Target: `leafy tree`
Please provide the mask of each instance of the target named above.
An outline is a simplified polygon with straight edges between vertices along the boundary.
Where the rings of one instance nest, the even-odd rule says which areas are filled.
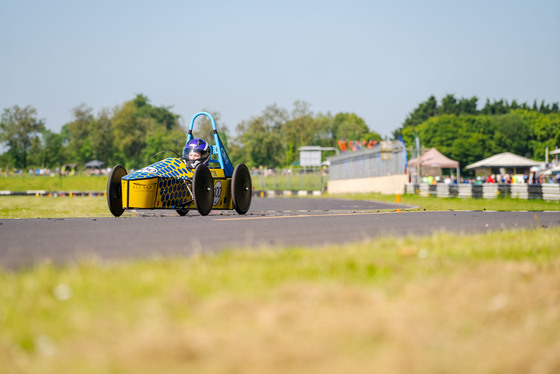
[[[461,109],[457,100],[454,96],[453,94],[447,94],[442,100],[441,104],[438,108],[438,114],[442,115],[451,114],[459,115],[461,111]]]
[[[39,139],[40,134],[45,128],[44,121],[36,118],[37,114],[35,109],[30,106],[22,108],[16,105],[10,108],[4,109],[0,122],[0,141],[5,142],[8,149],[7,153],[11,163],[17,168],[27,169],[29,153],[33,144]]]
[[[527,123],[530,128],[531,137],[529,143],[530,152],[533,156],[534,159],[543,160],[545,159],[547,146],[550,151],[560,146],[560,113],[555,112],[545,115],[545,114],[524,110],[514,112],[522,118],[523,122]]]
[[[425,147],[431,148],[437,144],[438,151],[448,155],[453,147],[453,143],[456,138],[457,131],[466,132],[466,123],[458,123],[457,117],[454,115],[448,114],[432,118],[417,127],[416,130]],[[404,132],[406,138],[412,138],[412,136],[408,136],[413,130],[409,128]]]
[[[99,160],[105,162],[109,165],[112,164],[113,158],[113,129],[111,116],[108,110],[104,109],[100,113],[90,124],[89,131],[89,141],[92,159]]]
[[[281,135],[273,131],[265,122],[263,117],[257,117],[247,122],[242,122],[240,126],[246,129],[241,137],[245,156],[250,166],[260,166],[277,167],[282,165],[284,152],[284,148]]]
[[[42,147],[41,136],[39,136],[31,138],[31,143],[30,150],[28,154],[28,166],[31,167],[35,167],[42,166],[41,158],[42,154]]]
[[[232,142],[228,142],[228,153],[234,165],[241,162],[251,166],[265,166],[282,165],[285,153],[285,148],[282,142],[283,137],[282,130],[289,116],[286,110],[277,106],[275,103],[266,107],[260,116],[255,117],[248,121],[243,121],[236,126],[237,137]],[[279,153],[278,157],[271,157],[267,156],[263,158],[259,157],[257,149],[261,149],[263,140],[267,143],[270,148],[277,149]],[[252,155],[257,155],[256,159],[252,159]]]
[[[334,120],[333,127],[336,135],[336,139],[357,140],[365,140],[364,138],[365,134],[369,133],[370,131],[364,120],[356,115],[355,113],[339,113],[335,115]]]
[[[436,98],[433,95],[428,98],[426,102],[420,103],[407,117],[403,123],[402,127],[394,131],[393,134],[394,138],[397,138],[402,135],[403,129],[410,127],[413,128],[429,119],[434,116],[438,114],[438,107]]]
[[[268,106],[263,110],[262,115],[263,119],[269,129],[275,133],[280,134],[283,130],[285,123],[290,119],[290,115],[286,109],[278,107],[276,104],[273,104]]]
[[[142,151],[141,159],[143,160],[142,164],[145,165],[155,162],[164,157],[175,157],[174,153],[165,153],[165,151],[170,151],[175,152],[180,157],[185,143],[186,137],[184,132],[178,129],[170,131],[168,131],[161,127],[155,126],[148,131],[145,147]],[[153,157],[158,154],[162,156],[159,157]]]
[[[456,115],[460,115],[465,114],[474,115],[478,114],[477,106],[478,98],[475,96],[471,98],[464,98],[456,99],[453,94],[447,94],[441,101],[441,105],[437,106],[437,111],[439,115],[452,114]]]
[[[475,96],[469,99],[465,98],[461,98],[458,104],[460,108],[459,112],[462,114],[466,114],[473,115],[478,114],[477,106],[478,104],[478,98]]]
[[[318,134],[315,134],[315,144],[320,145],[326,147],[336,147],[338,139],[336,137],[334,126],[334,117],[329,111],[325,114],[320,113],[316,115],[314,119],[319,124],[315,125],[321,130]]]
[[[63,144],[64,144],[64,137],[60,134],[59,134],[47,129],[45,129],[42,134],[42,144],[41,149],[39,154],[40,158],[36,164],[44,167],[51,168],[60,167],[65,161],[65,156]]]
[[[179,124],[178,120],[180,116],[171,112],[171,107],[155,107],[151,105],[148,97],[142,94],[138,94],[133,101],[137,109],[137,114],[135,115],[139,118],[151,118],[157,123],[163,126],[167,130],[176,130]]]
[[[152,156],[157,153],[164,150],[175,150],[181,153],[186,137],[186,133],[179,123],[179,116],[170,112],[169,107],[155,107],[150,104],[148,98],[143,95],[137,95],[135,99],[116,107],[113,112],[112,125],[114,158],[115,162],[123,163],[130,168],[137,168],[153,161]]]
[[[493,138],[495,145],[494,153],[511,152],[526,157],[531,157],[532,153],[529,145],[529,141],[531,137],[531,131],[530,127],[523,119],[520,115],[514,112],[509,112],[511,113],[493,117],[492,120],[495,130],[493,136]]]
[[[380,134],[369,130],[363,119],[352,113],[340,113],[334,117],[329,113],[314,116],[310,109],[310,105],[303,101],[296,101],[291,112],[279,107],[275,104],[267,107],[260,116],[241,123],[237,128],[238,136],[235,143],[231,145],[232,160],[241,161],[254,166],[278,167],[291,164],[299,159],[299,147],[307,145],[315,145],[336,147],[339,136],[355,140],[381,140]],[[275,148],[277,152],[269,153]]]
[[[90,132],[94,122],[94,116],[92,113],[92,108],[83,104],[73,109],[73,115],[75,119],[71,122],[65,125],[69,138],[67,146],[70,159],[82,164],[92,160],[92,155],[93,155],[91,143]]]
[[[1,154],[0,155],[0,172],[4,172],[5,171],[1,169],[5,167],[9,168],[10,165],[13,165],[13,163],[12,163],[8,153],[6,152]]]
[[[289,120],[284,123],[282,128],[282,132],[284,136],[284,141],[286,145],[286,155],[285,164],[291,164],[299,158],[299,147],[306,145],[313,145],[314,141],[314,135],[320,133],[321,129],[317,127],[320,123],[315,121],[309,107],[311,106],[307,103],[302,101],[296,101]]]
[[[532,111],[541,113],[546,114],[555,113],[559,111],[559,107],[557,103],[548,104],[543,100],[539,106],[536,100],[534,100],[532,106],[530,106],[526,103],[519,104],[515,99],[510,103],[502,99],[491,102],[488,98],[485,105],[479,113],[487,115],[495,115],[506,114],[510,112],[518,109],[522,109],[528,111]]]
[[[237,147],[234,154],[236,160],[241,159],[249,166],[257,166],[278,167],[282,165],[285,158],[285,148],[283,140],[282,130],[284,117],[285,112],[277,107],[275,104],[266,108],[261,116],[255,117],[248,121],[242,121],[237,127],[237,132],[240,134],[237,139],[238,149]]]
[[[146,125],[147,121],[140,121],[136,115],[136,105],[132,100],[123,105],[115,108],[113,115],[113,130],[115,150],[115,162],[124,164],[128,168],[141,166],[142,164],[140,157],[146,144],[145,136],[146,134]]]

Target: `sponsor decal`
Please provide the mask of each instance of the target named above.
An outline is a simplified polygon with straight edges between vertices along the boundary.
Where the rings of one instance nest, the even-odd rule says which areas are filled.
[[[225,148],[222,147],[221,150],[222,157],[224,161],[224,164],[228,164],[229,165],[230,163],[226,153]]]
[[[157,173],[157,169],[153,167],[145,167],[141,169],[138,171],[142,172],[154,174]]]
[[[222,185],[220,181],[217,181],[214,185],[214,196],[213,205],[217,205],[220,200],[220,199],[222,192]]]
[[[156,184],[141,184],[132,182],[132,190],[143,191],[151,191],[155,190],[156,186]]]

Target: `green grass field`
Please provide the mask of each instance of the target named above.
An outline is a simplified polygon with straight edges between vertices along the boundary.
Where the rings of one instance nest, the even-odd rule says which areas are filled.
[[[45,264],[26,270],[0,272],[0,373],[17,373],[315,373],[556,373],[560,367],[560,246],[560,228],[474,234],[435,234],[427,237],[387,238],[314,250],[298,248],[235,250],[206,256],[104,263],[93,260],[61,267]]]
[[[113,217],[108,208],[106,196],[98,196],[92,197],[88,196],[84,197],[79,196],[75,197],[62,197],[8,196],[0,196],[0,218],[52,218],[75,217]],[[125,212],[123,216],[129,216],[133,213]]]
[[[62,177],[56,176],[52,177],[48,176],[35,176],[23,175],[21,176],[0,177],[0,190],[13,191],[43,190],[48,191],[105,191],[107,187],[107,176],[90,176],[84,175],[66,176]]]

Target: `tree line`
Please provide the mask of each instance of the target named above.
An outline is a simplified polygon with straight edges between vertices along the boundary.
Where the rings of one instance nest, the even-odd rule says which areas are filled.
[[[470,164],[498,153],[509,152],[532,159],[544,161],[547,146],[549,151],[560,145],[560,112],[558,103],[547,104],[543,100],[540,104],[535,101],[532,105],[502,100],[487,101],[481,109],[477,109],[478,105],[478,97],[456,99],[454,95],[446,95],[439,103],[434,96],[430,96],[426,101],[419,104],[407,117],[400,128],[393,132],[394,137],[402,137],[408,147],[414,146],[416,136],[424,147],[428,149],[434,147],[449,158],[459,161],[462,168]],[[415,156],[415,150],[410,156]]]
[[[110,110],[104,109],[96,115],[84,104],[73,109],[73,120],[63,126],[59,134],[47,129],[43,120],[38,119],[36,110],[29,106],[22,108],[18,106],[4,109],[0,122],[0,141],[4,142],[8,150],[0,156],[0,166],[22,169],[33,167],[53,168],[71,164],[82,166],[87,162],[95,159],[104,162],[109,166],[121,164],[128,168],[137,168],[145,166],[175,153],[180,155],[186,140],[186,127],[180,115],[173,113],[171,107],[153,106],[145,95],[140,94],[133,99]],[[344,137],[354,140],[368,139],[381,140],[380,134],[370,130],[363,120],[354,113],[322,114],[313,115],[307,102],[296,101],[291,112],[274,104],[269,106],[259,115],[237,124],[238,135],[233,138],[227,126],[220,124],[220,113],[208,110],[216,120],[220,137],[234,163],[244,162],[249,166],[281,167],[296,163],[299,158],[298,147],[305,145],[337,146],[337,139]],[[198,117],[193,134],[213,143],[213,134],[209,118]],[[160,152],[169,150],[173,153],[153,157]]]
[[[111,109],[104,109],[95,115],[91,108],[84,104],[74,108],[72,121],[64,125],[59,133],[48,130],[34,108],[14,106],[4,109],[0,121],[0,139],[6,150],[0,157],[0,166],[21,169],[40,167],[53,169],[70,163],[81,167],[88,161],[99,160],[110,166],[121,164],[129,169],[142,167],[175,153],[180,154],[186,139],[186,127],[183,118],[172,111],[172,107],[152,105],[147,96],[140,94],[133,99]],[[417,136],[425,148],[435,147],[445,155],[460,162],[462,167],[495,154],[507,151],[538,160],[544,160],[546,146],[550,151],[560,144],[560,114],[558,103],[535,102],[531,105],[503,100],[487,101],[482,108],[478,109],[478,98],[457,98],[453,95],[446,95],[440,102],[432,95],[409,113],[402,125],[393,132],[394,139],[401,138],[410,149]],[[317,145],[325,147],[337,147],[339,140],[379,141],[382,137],[367,125],[364,120],[354,113],[312,113],[309,103],[297,100],[290,110],[274,105],[268,106],[258,115],[237,124],[235,137],[221,121],[220,113],[208,110],[215,118],[221,138],[234,164],[244,161],[248,166],[283,167],[296,164],[299,159],[298,148],[305,145]],[[213,141],[210,121],[205,117],[198,117],[194,136]],[[163,151],[173,151],[168,155],[158,153]]]

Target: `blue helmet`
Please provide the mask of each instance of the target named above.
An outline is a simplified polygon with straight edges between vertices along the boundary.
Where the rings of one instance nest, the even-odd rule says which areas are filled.
[[[183,152],[182,157],[185,162],[187,167],[191,169],[195,169],[198,165],[202,163],[208,166],[210,159],[210,147],[208,143],[202,139],[193,139],[185,145]]]

